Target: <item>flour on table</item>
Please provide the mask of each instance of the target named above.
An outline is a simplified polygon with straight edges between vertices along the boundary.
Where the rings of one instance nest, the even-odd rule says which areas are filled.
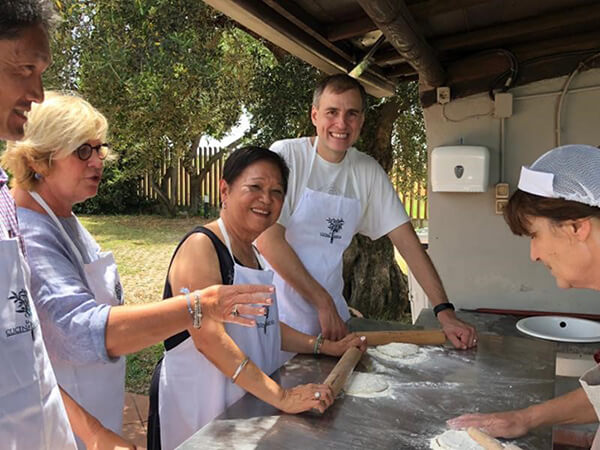
[[[419,352],[419,346],[414,344],[404,343],[389,343],[389,344],[377,346],[376,350],[386,356],[394,358],[404,358],[408,356],[413,355]]]
[[[434,450],[485,450],[484,448],[472,439],[466,431],[462,430],[448,430],[443,433],[434,437],[430,442],[430,448]]]
[[[389,385],[385,378],[380,375],[368,373],[353,372],[344,387],[344,391],[349,395],[363,397],[372,397],[382,395],[387,390]]]
[[[367,353],[374,358],[386,362],[396,364],[409,365],[419,363],[429,358],[426,353],[422,351],[418,345],[405,343],[389,343],[391,344],[381,345],[374,348],[368,348]]]

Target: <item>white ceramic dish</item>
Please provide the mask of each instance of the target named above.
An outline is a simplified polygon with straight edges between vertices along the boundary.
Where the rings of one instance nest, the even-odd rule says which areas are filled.
[[[531,336],[554,341],[579,343],[600,342],[600,323],[589,320],[569,317],[555,316],[535,316],[519,320],[516,325],[517,329],[523,333]]]

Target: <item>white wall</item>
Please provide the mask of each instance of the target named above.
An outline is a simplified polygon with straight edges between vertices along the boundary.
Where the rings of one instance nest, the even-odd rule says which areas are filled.
[[[487,193],[433,193],[429,185],[429,252],[442,278],[451,300],[462,307],[474,308],[478,307],[600,313],[600,293],[587,290],[561,290],[556,287],[553,277],[541,263],[532,263],[529,258],[529,238],[513,236],[501,216],[495,214],[495,195],[493,186],[498,181],[500,130],[499,120],[489,116],[473,118],[454,123],[443,119],[441,105],[435,105],[424,110],[429,151],[438,146],[458,144],[461,140],[464,144],[487,146],[491,151],[490,186]],[[566,77],[534,83],[513,89],[513,116],[505,121],[505,181],[510,183],[511,193],[515,190],[521,165],[528,165],[544,152],[554,147],[554,115],[558,95],[527,99],[518,99],[523,96],[561,91]],[[562,121],[562,145],[576,143],[600,146],[600,70],[591,70],[578,75],[571,84],[571,89],[599,86],[596,90],[567,94],[563,108]],[[453,101],[446,106],[446,117],[457,120],[471,115],[491,111],[492,103],[486,93]]]

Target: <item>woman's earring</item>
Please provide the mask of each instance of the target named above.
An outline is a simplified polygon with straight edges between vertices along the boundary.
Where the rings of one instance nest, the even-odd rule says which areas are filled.
[[[39,173],[35,172],[34,175],[34,179],[38,181],[42,179],[44,177]]]

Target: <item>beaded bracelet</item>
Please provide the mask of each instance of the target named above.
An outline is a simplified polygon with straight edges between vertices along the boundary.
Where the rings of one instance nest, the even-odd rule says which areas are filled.
[[[316,355],[320,354],[320,349],[324,339],[322,333],[318,333],[320,334],[316,337],[313,350],[313,354]]]
[[[194,294],[195,301],[194,302],[193,327],[197,329],[201,328],[202,313],[201,308],[201,302],[200,295],[196,290]]]
[[[188,311],[193,320],[194,316],[194,312],[192,309],[189,289],[185,287],[180,290],[181,293],[185,294],[185,299],[186,297]]]

